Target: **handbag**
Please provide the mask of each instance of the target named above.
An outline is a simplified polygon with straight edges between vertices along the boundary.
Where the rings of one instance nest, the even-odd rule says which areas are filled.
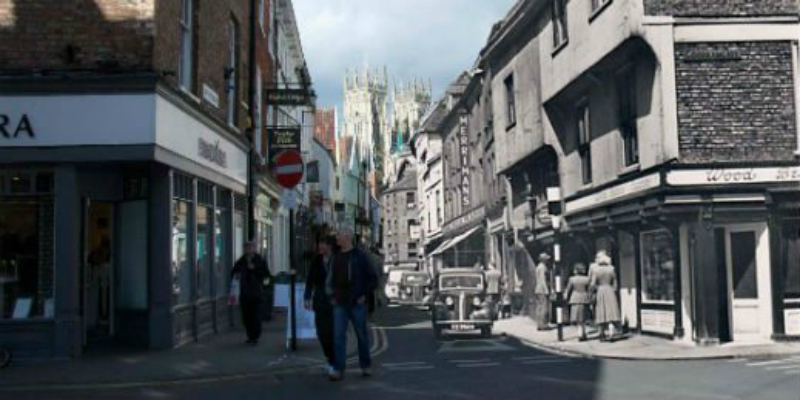
[[[238,300],[240,295],[241,288],[241,284],[240,279],[237,275],[232,279],[229,292],[228,301],[228,305],[234,305],[238,304]]]

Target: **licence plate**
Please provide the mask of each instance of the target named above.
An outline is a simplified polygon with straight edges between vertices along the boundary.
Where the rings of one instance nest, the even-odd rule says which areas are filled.
[[[460,331],[474,330],[476,325],[472,324],[453,324],[452,326],[453,330]]]

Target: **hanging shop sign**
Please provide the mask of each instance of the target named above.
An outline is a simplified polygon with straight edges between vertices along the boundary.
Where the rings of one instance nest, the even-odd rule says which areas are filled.
[[[730,168],[708,169],[677,170],[668,172],[666,180],[669,185],[676,186],[712,185],[733,184],[776,183],[787,182],[800,182],[800,166],[791,166],[789,167],[755,168]]]
[[[468,127],[468,117],[466,113],[460,114],[459,133],[459,157],[461,161],[461,199],[463,207],[469,207],[471,203],[470,166],[470,153]]]
[[[276,156],[282,152],[287,151],[300,151],[301,137],[301,131],[300,127],[294,126],[269,126],[267,130],[269,142],[269,159],[272,164]]]
[[[25,137],[34,138],[35,134],[33,127],[27,114],[22,114],[21,118],[12,118],[11,116],[4,114],[0,114],[0,138],[11,139],[15,139],[21,136]]]
[[[311,90],[300,88],[296,89],[278,88],[267,88],[265,91],[265,96],[267,104],[273,106],[299,106],[310,105],[312,102],[313,93]]]

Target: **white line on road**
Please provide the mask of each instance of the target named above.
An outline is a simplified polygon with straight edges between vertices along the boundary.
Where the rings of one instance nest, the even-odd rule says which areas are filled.
[[[448,362],[453,363],[476,363],[489,362],[492,360],[488,359],[470,359],[466,360],[448,360]]]
[[[796,369],[800,370],[800,364],[797,364],[793,365],[789,365],[773,367],[767,367],[766,370],[781,370],[792,369]]]
[[[789,362],[793,362],[796,358],[792,357],[794,358],[789,358],[777,360],[765,361],[750,363],[747,364],[747,366],[762,366],[779,364],[783,364]]]
[[[785,374],[788,375],[793,375],[797,374],[800,375],[800,371],[795,371],[791,370],[793,371],[785,371]]]
[[[435,367],[431,365],[420,365],[418,366],[408,366],[398,367],[386,368],[391,372],[401,372],[412,371],[427,370],[434,369]]]
[[[560,359],[564,358],[563,356],[551,355],[540,355],[542,356],[521,357],[512,357],[513,360],[518,361],[543,360],[546,359]]]
[[[461,368],[468,368],[483,367],[487,367],[500,366],[501,364],[497,362],[486,362],[482,363],[478,363],[460,364],[456,365],[456,367]]]
[[[419,361],[415,361],[413,362],[409,362],[389,363],[382,363],[383,366],[388,367],[392,367],[411,366],[416,365],[429,364],[426,362]]]
[[[521,362],[521,364],[528,365],[545,364],[554,363],[569,363],[573,361],[569,359],[551,359],[549,360],[537,360],[525,361]]]

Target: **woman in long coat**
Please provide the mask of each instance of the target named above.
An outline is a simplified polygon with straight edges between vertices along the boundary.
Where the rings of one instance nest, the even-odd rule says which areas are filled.
[[[586,276],[587,270],[586,265],[582,263],[577,263],[574,267],[574,273],[576,274],[569,278],[565,293],[570,309],[570,322],[574,325],[579,325],[581,333],[580,341],[585,341],[587,337],[586,334],[586,324],[589,314],[588,307],[591,302],[590,298],[589,289],[590,279]]]
[[[590,274],[590,286],[596,294],[595,307],[594,311],[596,324],[600,326],[601,332],[601,341],[606,341],[609,337],[614,338],[621,319],[619,305],[616,293],[617,283],[617,279],[615,269],[611,262],[610,258],[605,251],[599,251],[596,257],[596,264],[593,268]],[[605,336],[607,328],[609,331],[609,336]]]

